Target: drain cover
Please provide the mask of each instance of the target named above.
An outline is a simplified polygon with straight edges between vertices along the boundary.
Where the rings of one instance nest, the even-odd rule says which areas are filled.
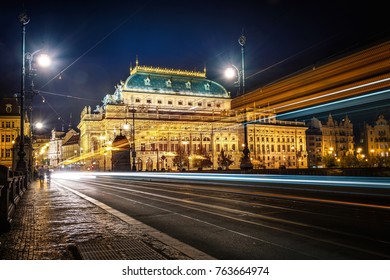
[[[115,241],[93,242],[80,243],[77,247],[79,251],[81,258],[85,260],[161,260],[165,259],[164,257],[152,249],[144,243],[140,241],[136,240],[126,240],[122,241]]]

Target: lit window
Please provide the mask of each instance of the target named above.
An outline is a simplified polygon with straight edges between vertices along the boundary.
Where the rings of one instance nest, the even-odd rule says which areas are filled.
[[[172,87],[172,82],[171,78],[166,81],[166,86],[168,87]]]
[[[189,81],[187,81],[186,84],[185,84],[187,89],[191,89],[191,82]]]
[[[206,91],[210,90],[210,85],[211,84],[207,83],[204,85],[205,89],[206,90],[208,90]]]
[[[144,80],[145,86],[150,86],[151,85],[150,82],[151,81],[149,76],[145,79]]]

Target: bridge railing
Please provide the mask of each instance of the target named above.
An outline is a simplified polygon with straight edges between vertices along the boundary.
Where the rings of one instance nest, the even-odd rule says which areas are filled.
[[[6,166],[0,165],[0,233],[8,231],[11,229],[12,219],[14,215],[16,208],[27,188],[27,177],[20,172],[12,171]]]

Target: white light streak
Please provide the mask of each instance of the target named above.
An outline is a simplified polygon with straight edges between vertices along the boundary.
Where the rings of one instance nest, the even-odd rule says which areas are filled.
[[[352,179],[351,177],[345,177],[334,179],[330,176],[292,176],[280,175],[238,174],[199,173],[183,173],[143,172],[65,172],[61,172],[53,174],[53,178],[56,178],[72,180],[78,180],[82,178],[96,178],[102,176],[137,178],[151,178],[174,179],[206,180],[222,180],[246,183],[247,182],[252,183],[261,182],[290,184],[308,184],[321,185],[344,186],[365,187],[386,188],[390,188],[390,180],[375,181],[371,178],[357,177]]]
[[[335,101],[306,108],[300,109],[295,111],[279,114],[278,117],[284,117],[289,116],[290,118],[292,117],[301,116],[304,114],[301,114],[310,110],[315,110],[321,108],[337,105],[341,105],[347,102],[350,102],[372,97],[377,96],[381,94],[388,93],[390,92],[390,89],[386,90],[371,93],[363,95]],[[389,96],[386,96],[382,98],[374,101],[378,101],[385,98],[389,98]],[[352,105],[350,104],[349,103],[348,107]]]

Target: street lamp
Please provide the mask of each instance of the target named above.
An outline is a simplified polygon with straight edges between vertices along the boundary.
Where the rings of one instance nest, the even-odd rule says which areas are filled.
[[[38,129],[42,129],[43,127],[43,123],[39,122],[38,121],[35,125],[36,128]]]
[[[25,49],[26,41],[26,26],[30,20],[27,14],[23,12],[23,13],[19,15],[19,20],[21,24],[22,30],[22,61],[21,82],[20,105],[20,136],[19,149],[18,154],[19,158],[16,165],[16,171],[19,171],[26,175],[27,175],[28,171],[27,163],[25,159],[26,153],[24,149],[25,141],[24,123],[25,121],[25,110],[24,106],[26,89],[25,87],[26,75],[26,62],[28,62],[27,75],[29,78],[33,73],[32,62],[35,54],[37,54],[40,50],[36,51],[32,53],[26,53]],[[50,60],[47,55],[43,55],[37,62],[42,66],[47,66],[50,64]],[[30,85],[33,86],[32,80]]]
[[[228,78],[233,78],[237,74],[237,80],[235,83],[239,88],[238,95],[245,95],[245,50],[246,38],[243,34],[239,37],[238,41],[241,47],[241,70],[237,67],[233,65],[226,70],[224,75]],[[247,172],[253,169],[253,165],[249,156],[248,140],[247,121],[246,108],[245,108],[243,125],[244,131],[243,157],[241,159],[240,168],[243,172]]]
[[[131,151],[132,159],[132,171],[137,171],[136,164],[136,156],[135,139],[135,114],[136,110],[133,104],[132,113],[132,132],[131,130],[132,136],[132,153]]]

